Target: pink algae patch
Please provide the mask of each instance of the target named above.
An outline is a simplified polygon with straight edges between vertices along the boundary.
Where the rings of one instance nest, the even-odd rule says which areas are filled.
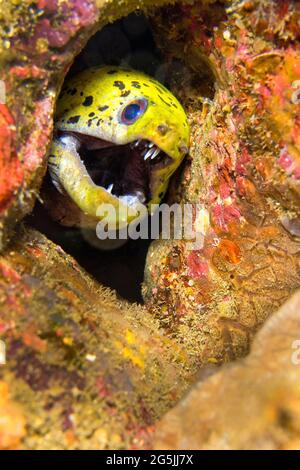
[[[187,259],[189,275],[195,278],[199,278],[203,277],[207,275],[209,269],[207,261],[203,260],[200,256],[198,251],[194,251],[189,254],[189,255]]]

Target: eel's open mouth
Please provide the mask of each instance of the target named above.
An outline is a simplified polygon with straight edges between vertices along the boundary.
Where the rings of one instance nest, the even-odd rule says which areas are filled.
[[[77,150],[81,160],[92,180],[98,186],[100,186],[113,195],[122,198],[125,196],[138,198],[141,203],[147,204],[151,201],[156,171],[169,165],[173,162],[171,158],[152,142],[145,140],[138,140],[125,145],[117,145],[92,136],[75,132],[68,132],[64,131],[63,136],[69,135],[75,137],[79,145]]]

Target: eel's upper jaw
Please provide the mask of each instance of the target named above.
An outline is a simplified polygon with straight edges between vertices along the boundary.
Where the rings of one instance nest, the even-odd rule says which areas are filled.
[[[141,150],[141,154],[145,162],[149,159],[154,161],[155,157],[157,162],[158,158],[157,158],[162,151],[158,146],[154,144],[154,142],[149,141],[141,139],[135,141],[130,144],[132,148],[140,148]]]

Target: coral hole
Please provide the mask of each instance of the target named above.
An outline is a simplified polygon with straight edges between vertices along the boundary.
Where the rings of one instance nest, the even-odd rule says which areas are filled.
[[[104,64],[129,66],[134,69],[143,71],[168,87],[176,95],[188,112],[192,108],[202,106],[199,97],[206,97],[212,99],[214,94],[214,77],[206,59],[202,57],[192,58],[190,63],[183,53],[184,39],[184,31],[178,31],[178,39],[175,34],[170,42],[168,24],[172,21],[173,27],[182,29],[180,18],[179,5],[157,9],[149,17],[140,12],[131,14],[106,26],[92,36],[85,47],[75,59],[66,79],[80,71],[92,66],[96,66]],[[69,253],[95,278],[104,285],[116,289],[120,296],[131,301],[142,302],[141,289],[147,252],[151,240],[130,241],[124,246],[116,250],[107,252],[98,250],[89,244],[84,238],[80,230],[63,227],[52,221],[45,213],[41,204],[37,203],[34,213],[31,217],[31,223],[55,242],[63,247],[65,251]],[[176,178],[180,178],[181,167],[177,173]]]

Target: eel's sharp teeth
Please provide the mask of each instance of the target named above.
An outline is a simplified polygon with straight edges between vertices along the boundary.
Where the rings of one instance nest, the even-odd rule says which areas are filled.
[[[148,145],[149,150],[151,148],[155,145],[153,142],[149,142]]]
[[[140,145],[141,141],[140,139],[136,141],[133,146],[136,147],[138,147]]]
[[[156,150],[152,148],[150,148],[146,153],[144,156],[144,158],[145,162],[148,158],[152,156],[152,153]]]
[[[161,149],[157,148],[156,149],[152,155],[151,158],[152,161],[160,152],[160,150]]]
[[[111,194],[112,194],[112,190],[114,185],[112,184],[110,184],[106,190],[108,192]]]

